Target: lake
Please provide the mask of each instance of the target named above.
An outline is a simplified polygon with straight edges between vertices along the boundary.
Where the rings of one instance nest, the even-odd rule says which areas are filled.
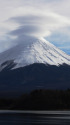
[[[8,110],[4,111],[5,110],[0,110],[0,125],[70,125],[70,111],[12,111]]]

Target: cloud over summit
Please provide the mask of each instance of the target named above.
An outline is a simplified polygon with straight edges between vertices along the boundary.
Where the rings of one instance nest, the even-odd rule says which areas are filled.
[[[66,27],[70,25],[70,21],[66,18],[65,17],[50,11],[46,9],[46,10],[42,10],[36,9],[36,11],[33,9],[34,10],[27,13],[26,12],[26,16],[23,12],[22,16],[20,16],[12,17],[9,21],[13,23],[15,22],[16,23],[19,25],[18,29],[17,29],[14,31],[12,31],[13,34],[11,35],[20,35],[18,34],[16,33],[22,31],[23,34],[28,34],[33,35],[39,37],[45,37],[49,35],[56,30],[60,30],[58,29]],[[24,10],[23,8],[22,10]],[[46,11],[46,13],[44,12]]]
[[[3,50],[4,52],[4,49],[8,49],[8,48],[13,46],[14,44],[14,40],[15,40],[17,44],[17,42],[16,38],[20,38],[21,35],[28,35],[38,37],[47,37],[52,35],[56,32],[61,32],[69,33],[70,31],[68,28],[69,26],[70,28],[70,18],[68,13],[68,15],[66,14],[67,12],[64,14],[64,12],[63,14],[65,3],[67,7],[69,5],[64,1],[66,0],[59,0],[59,2],[56,0],[25,0],[11,0],[13,1],[5,0],[7,1],[3,0],[1,3],[1,0],[0,1],[1,5],[1,10],[0,14],[2,19],[1,20],[0,25],[1,23],[0,27],[1,31],[0,29],[0,45],[2,45],[3,37],[5,41],[6,40],[3,45],[4,45]],[[69,0],[67,0],[68,2],[69,3],[70,3]],[[9,41],[9,42],[6,41],[10,40]],[[63,11],[62,9],[63,6]],[[6,42],[6,46],[5,44]],[[1,49],[2,51],[2,48]]]

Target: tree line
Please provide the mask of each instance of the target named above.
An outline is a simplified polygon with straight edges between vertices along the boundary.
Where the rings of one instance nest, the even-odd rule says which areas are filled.
[[[66,90],[43,90],[39,89],[41,90],[35,90],[28,94],[24,94],[21,96],[17,98],[10,98],[12,99],[6,98],[0,98],[0,109],[4,109],[19,110],[69,110],[70,108],[70,89]]]

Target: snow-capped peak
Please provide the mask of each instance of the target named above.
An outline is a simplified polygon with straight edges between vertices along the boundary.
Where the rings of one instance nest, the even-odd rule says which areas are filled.
[[[29,65],[35,63],[41,63],[53,65],[57,65],[57,66],[62,64],[65,63],[69,65],[70,65],[70,56],[69,56],[65,53],[56,47],[52,44],[47,41],[43,38],[39,38],[38,40],[38,38],[25,36],[23,39],[23,42],[18,43],[17,45],[10,49],[0,54],[0,64],[2,68],[6,67],[7,64],[6,64],[2,66],[2,64],[6,63],[5,62],[13,60],[14,63],[16,64],[14,68],[25,67],[23,66]]]

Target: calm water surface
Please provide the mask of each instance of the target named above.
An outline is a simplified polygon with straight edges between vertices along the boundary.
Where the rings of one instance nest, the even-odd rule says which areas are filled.
[[[0,125],[70,125],[70,111],[2,111],[1,109],[0,114]]]

